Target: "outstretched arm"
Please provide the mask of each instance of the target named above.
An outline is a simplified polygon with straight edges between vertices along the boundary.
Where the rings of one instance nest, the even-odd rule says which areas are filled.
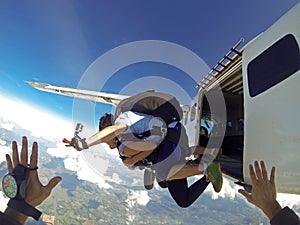
[[[117,124],[110,126],[109,126],[98,132],[92,136],[86,139],[86,140],[88,147],[112,140],[114,138],[125,130],[127,129],[127,125],[123,123],[117,123]]]
[[[37,170],[30,170],[26,179],[26,194],[25,201],[31,206],[35,207],[39,205],[50,195],[53,188],[61,181],[61,177],[55,177],[50,180],[48,184],[44,186],[40,183]],[[26,166],[28,165],[28,147],[27,138],[23,136],[22,141],[22,148],[21,153],[19,158],[17,143],[13,140],[12,147],[12,158],[8,155],[6,155],[7,167],[10,172],[19,164]],[[9,207],[8,206],[4,213],[11,218],[22,224],[24,224],[27,218],[27,216]],[[30,168],[36,168],[38,161],[38,144],[34,141],[32,148],[29,164]]]
[[[256,206],[262,210],[267,217],[271,220],[282,208],[276,199],[275,176],[275,167],[272,167],[271,172],[270,178],[269,180],[265,164],[262,160],[259,164],[256,160],[254,164],[255,169],[254,171],[253,165],[249,165],[250,176],[252,183],[252,194],[246,191],[241,189],[239,191],[248,201]]]
[[[91,136],[91,137],[84,139],[86,147],[84,147],[83,143],[78,143],[81,141],[74,137],[72,140],[69,140],[65,138],[64,137],[63,142],[67,144],[65,145],[68,147],[72,146],[73,147],[77,150],[80,151],[84,149],[101,143],[110,141],[125,130],[127,129],[127,125],[123,123],[117,123],[117,124],[110,126],[107,127]]]
[[[243,190],[238,191],[251,203],[260,208],[269,219],[272,225],[281,225],[285,224],[294,225],[300,225],[300,220],[294,211],[287,207],[282,208],[276,199],[275,176],[275,167],[272,167],[271,172],[270,178],[269,180],[265,164],[262,160],[259,167],[259,162],[255,161],[254,166],[249,164],[250,175],[252,183],[252,193],[248,193],[247,191]]]

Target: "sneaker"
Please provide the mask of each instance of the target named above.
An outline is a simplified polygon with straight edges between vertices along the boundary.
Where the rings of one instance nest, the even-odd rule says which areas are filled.
[[[220,163],[211,163],[207,168],[206,172],[205,173],[206,178],[207,182],[211,182],[216,193],[221,191],[223,181],[222,174],[220,166]]]

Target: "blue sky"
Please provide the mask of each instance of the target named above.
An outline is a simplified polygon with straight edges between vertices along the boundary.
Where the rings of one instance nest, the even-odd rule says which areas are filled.
[[[23,81],[36,81],[63,86],[77,87],[80,80],[87,69],[97,58],[109,51],[121,45],[132,42],[146,40],[159,40],[175,43],[188,49],[202,58],[210,68],[242,37],[247,42],[267,28],[300,0],[232,1],[200,1],[196,0],[186,1],[175,0],[171,1],[144,1],[138,0],[126,1],[120,0],[116,1],[92,0],[87,1],[71,0],[65,0],[41,1],[37,0],[17,1],[9,1],[1,0],[0,8],[0,91],[6,95],[12,96],[46,108],[65,117],[71,118],[73,99],[66,97],[40,92],[26,85]],[[183,87],[191,96],[195,94],[194,81],[190,79],[181,71],[176,68],[160,63],[147,62],[130,65],[116,72],[101,90],[117,93],[121,91],[127,84],[142,77],[151,75],[160,76],[173,81]],[[96,109],[100,112],[109,110],[108,106],[98,105]]]

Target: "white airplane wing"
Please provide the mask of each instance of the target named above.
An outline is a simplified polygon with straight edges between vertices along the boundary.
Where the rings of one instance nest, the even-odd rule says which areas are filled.
[[[58,94],[72,97],[79,98],[92,101],[97,102],[115,105],[115,106],[122,100],[129,97],[129,96],[124,95],[107,93],[88,90],[84,90],[75,88],[65,87],[59,86],[55,86],[48,84],[36,82],[26,82],[26,83],[35,88],[42,91]]]

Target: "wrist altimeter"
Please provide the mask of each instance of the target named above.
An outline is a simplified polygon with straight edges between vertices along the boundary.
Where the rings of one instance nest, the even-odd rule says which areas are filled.
[[[28,166],[24,166],[20,164],[19,164],[12,170],[14,171],[10,172],[3,177],[2,184],[3,190],[6,196],[10,199],[7,205],[10,207],[27,216],[31,216],[32,217],[36,220],[38,220],[41,214],[41,212],[32,206],[30,205],[24,200],[26,196],[26,177],[27,173],[31,170],[35,170],[38,168],[31,168]]]

